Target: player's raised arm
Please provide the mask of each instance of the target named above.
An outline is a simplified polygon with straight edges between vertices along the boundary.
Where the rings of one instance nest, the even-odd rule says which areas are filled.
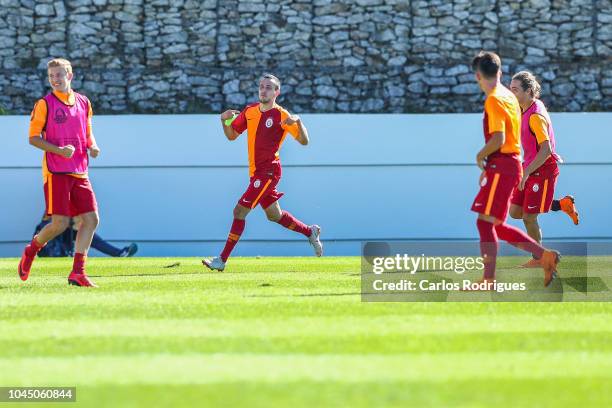
[[[309,137],[307,129],[298,115],[290,115],[282,121],[281,124],[288,128],[294,127],[294,131],[297,130],[297,136],[294,138],[301,144],[306,146],[309,142]]]
[[[259,78],[259,102],[247,105],[242,112],[233,118],[236,111],[228,110],[221,115],[222,122],[234,120],[230,123],[223,123],[225,133],[228,139],[232,140],[246,130],[248,141],[249,175],[249,186],[232,211],[234,217],[225,246],[219,256],[202,260],[203,265],[210,270],[223,271],[230,256],[245,229],[246,218],[252,209],[260,205],[269,220],[306,237],[313,248],[316,256],[323,256],[323,246],[320,240],[320,227],[315,224],[308,226],[288,212],[282,210],[278,201],[284,194],[276,189],[281,177],[280,148],[288,132],[303,145],[308,144],[308,132],[298,116],[289,114],[287,110],[276,104],[276,99],[279,95],[281,87],[280,80],[272,74],[266,73]]]
[[[235,130],[232,126],[233,121],[230,120],[237,117],[240,113],[239,111],[230,109],[231,110],[227,110],[221,114],[221,122],[224,133],[227,139],[231,141],[237,139],[240,133]]]

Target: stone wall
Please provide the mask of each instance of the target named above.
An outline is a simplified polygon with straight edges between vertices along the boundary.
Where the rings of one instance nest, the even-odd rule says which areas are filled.
[[[35,99],[47,91],[45,64],[50,57],[61,56],[72,59],[76,75],[73,87],[91,97],[96,113],[163,113],[218,112],[227,107],[237,108],[256,98],[257,77],[265,70],[277,74],[283,82],[280,103],[296,112],[473,112],[482,110],[482,98],[468,66],[471,57],[482,48],[500,52],[506,74],[529,68],[542,80],[544,101],[556,111],[612,110],[612,2],[608,0],[453,1],[385,0],[201,0],[0,0],[0,106],[12,113],[29,113]]]

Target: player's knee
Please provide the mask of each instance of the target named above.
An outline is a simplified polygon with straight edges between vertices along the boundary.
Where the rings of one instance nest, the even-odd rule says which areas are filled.
[[[80,228],[92,229],[96,229],[99,223],[99,217],[97,213],[91,213],[81,217],[81,223]]]
[[[69,218],[63,218],[59,219],[55,218],[57,219],[53,219],[50,225],[53,230],[56,234],[60,234],[64,232],[69,226]]]
[[[233,217],[236,219],[244,219],[248,213],[248,209],[245,208],[239,205],[238,205],[234,208],[233,213]]]
[[[89,227],[94,229],[98,227],[100,221],[99,216],[97,213],[92,213],[88,218],[88,225]]]
[[[525,225],[537,225],[537,214],[523,214],[522,218]]]
[[[80,219],[76,219],[72,220],[74,221],[73,225],[73,229],[77,231],[81,228],[83,221],[82,223],[82,219],[78,218]]]
[[[282,215],[282,214],[276,212],[272,212],[270,213],[266,213],[266,215],[269,221],[273,222],[277,222],[281,219]]]
[[[521,208],[519,207],[511,207],[509,213],[510,217],[514,219],[519,219],[523,218],[523,213]]]

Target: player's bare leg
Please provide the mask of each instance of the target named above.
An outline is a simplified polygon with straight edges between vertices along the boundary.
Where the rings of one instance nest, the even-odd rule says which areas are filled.
[[[264,211],[268,220],[272,222],[278,223],[282,217],[282,210],[277,200],[276,202],[272,203],[269,207],[265,208]]]
[[[80,222],[75,241],[75,252],[80,253],[87,254],[90,247],[93,236],[96,229],[99,224],[99,217],[97,212],[88,212],[90,213],[80,214]]]
[[[240,205],[242,204],[237,204],[235,208],[234,207],[233,215],[235,219],[238,219],[245,220],[247,216],[250,212],[251,208]]]
[[[237,204],[233,211],[233,220],[229,235],[224,248],[220,255],[220,256],[202,260],[202,264],[206,267],[211,270],[223,271],[225,268],[225,264],[235,246],[243,233],[245,226],[245,220],[251,209],[240,204]]]
[[[542,239],[541,234],[541,230],[537,220],[538,214],[530,214],[524,213],[521,207],[517,205],[512,204],[510,208],[509,214],[511,218],[516,219],[522,219],[526,228],[528,235],[539,243]]]
[[[96,285],[91,281],[89,279],[85,272],[85,267],[87,255],[89,250],[94,233],[99,223],[99,217],[97,211],[93,211],[80,215],[80,223],[75,242],[75,253],[72,272],[70,274],[68,278],[69,284],[77,286],[96,287]]]
[[[536,241],[536,242],[541,243],[542,239],[541,230],[537,220],[538,214],[530,214],[524,213],[522,218],[527,231],[528,235]],[[522,267],[529,268],[536,268],[541,267],[541,263],[540,259],[533,258],[529,260],[529,261],[522,265]]]
[[[288,212],[281,210],[280,204],[276,201],[264,209],[267,217],[270,221],[275,222],[289,229],[300,233],[307,237],[315,252],[315,255],[319,257],[322,256],[323,250],[323,246],[320,240],[320,227],[316,225],[307,226]]]
[[[53,239],[64,232],[68,228],[70,224],[70,217],[61,215],[52,215],[51,219],[51,223],[42,228],[37,237],[38,242],[44,245],[49,241]]]
[[[528,221],[525,221],[525,217],[530,215],[528,214],[524,214],[523,210],[521,206],[515,204],[511,204],[509,211],[510,217],[514,219],[523,219],[526,226]],[[529,261],[522,265],[520,267],[529,268],[537,268],[541,267],[540,260],[532,257]],[[541,236],[538,238],[534,237],[530,232],[528,227],[527,231],[530,236],[535,239],[539,242],[541,242]]]
[[[521,206],[515,204],[511,204],[509,211],[509,214],[511,218],[516,219],[522,219],[523,217],[523,211]]]
[[[18,268],[19,277],[24,281],[28,279],[32,264],[37,254],[47,242],[61,234],[68,228],[70,221],[70,217],[59,215],[52,215],[52,219],[50,223],[45,226],[32,240],[30,244],[25,247]]]

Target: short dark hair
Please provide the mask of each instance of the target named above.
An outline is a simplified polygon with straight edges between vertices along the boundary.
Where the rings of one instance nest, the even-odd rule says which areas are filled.
[[[474,58],[472,61],[472,68],[473,70],[481,73],[486,79],[494,78],[498,73],[501,69],[501,59],[496,53],[488,51],[480,51]]]
[[[274,83],[276,90],[280,89],[281,84],[279,78],[274,75],[270,73],[264,73],[260,78],[260,82],[264,79],[268,79],[272,82]]]

